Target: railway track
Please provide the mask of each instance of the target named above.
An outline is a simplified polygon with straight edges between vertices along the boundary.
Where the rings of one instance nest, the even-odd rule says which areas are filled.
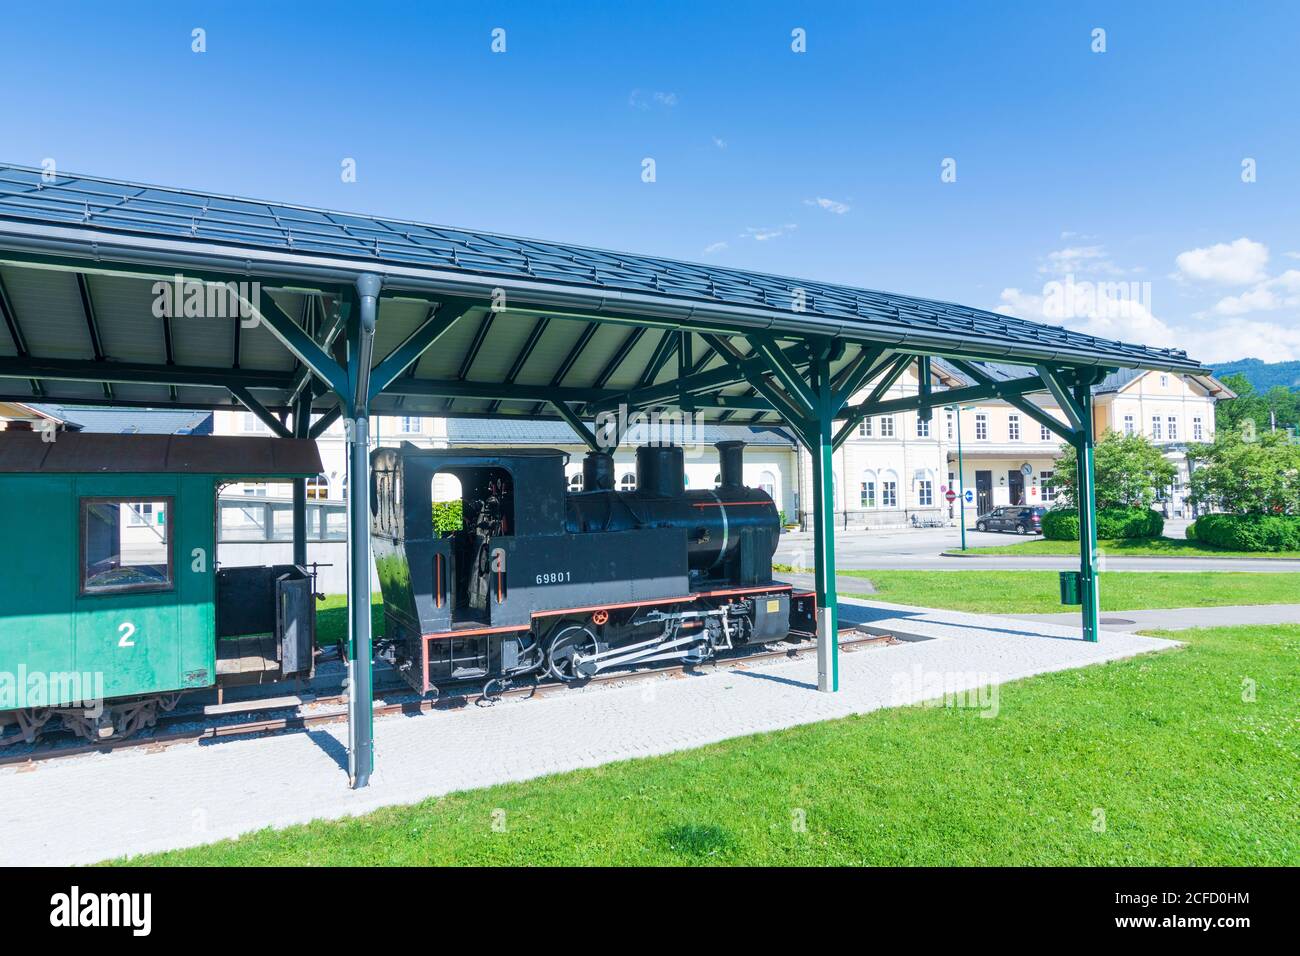
[[[93,743],[69,744],[59,742],[73,739],[70,734],[51,738],[48,744],[24,753],[5,754],[0,750],[0,766],[31,765],[76,756],[142,748],[149,753],[180,744],[296,731],[347,720],[346,693],[316,697],[295,709],[299,712],[275,716],[259,716],[244,720],[212,722],[199,726],[206,716],[200,712],[175,712],[161,717],[154,728],[139,736]],[[558,681],[531,682],[487,695],[476,685],[451,686],[436,698],[421,698],[407,692],[406,699],[375,705],[374,716],[413,715],[487,705],[511,698],[537,699],[556,692],[603,685],[645,681],[681,675],[743,669],[750,664],[778,659],[799,659],[816,652],[816,642],[804,642],[798,645],[714,659],[703,663],[670,666],[596,675],[575,687]],[[863,635],[840,639],[840,649],[848,652],[898,643],[891,635]],[[256,701],[250,701],[249,713],[257,711]]]

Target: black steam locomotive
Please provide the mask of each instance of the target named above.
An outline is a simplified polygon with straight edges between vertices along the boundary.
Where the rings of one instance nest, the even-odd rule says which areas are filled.
[[[768,494],[742,485],[743,442],[720,442],[721,482],[716,490],[685,490],[682,447],[648,446],[637,448],[638,488],[629,492],[614,491],[612,456],[590,451],[583,462],[584,491],[568,493],[563,471],[569,456],[560,450],[383,448],[372,453],[372,541],[384,600],[387,636],[403,674],[416,690],[429,693],[440,682],[484,679],[489,684],[532,675],[576,682],[610,670],[663,661],[701,662],[724,650],[815,633],[814,595],[772,581],[772,559],[780,532],[778,511]],[[439,473],[459,481],[463,522],[457,530],[435,531],[433,488]]]

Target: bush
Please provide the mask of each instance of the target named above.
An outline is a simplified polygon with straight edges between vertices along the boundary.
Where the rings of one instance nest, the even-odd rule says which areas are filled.
[[[1256,514],[1237,515],[1227,514],[1209,514],[1201,517],[1188,528],[1188,537],[1210,546],[1236,551],[1257,552],[1300,551],[1300,516]]]
[[[1158,538],[1162,534],[1164,519],[1160,513],[1148,508],[1136,507],[1128,508],[1113,507],[1097,509],[1097,538],[1104,539]],[[1053,540],[1079,540],[1079,520],[1077,510],[1072,508],[1050,509],[1043,517],[1042,528],[1044,537]]]
[[[433,526],[435,532],[442,533],[462,530],[464,521],[462,510],[462,503],[459,499],[450,501],[433,503]]]

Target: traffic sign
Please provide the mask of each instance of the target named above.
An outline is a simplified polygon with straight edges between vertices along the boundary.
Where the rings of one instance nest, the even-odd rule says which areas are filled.
[[[967,489],[964,494],[964,498],[966,503],[973,503],[975,499],[975,494],[973,489]]]
[[[954,502],[958,497],[957,493],[953,490],[949,488],[945,495],[946,500],[950,503]]]

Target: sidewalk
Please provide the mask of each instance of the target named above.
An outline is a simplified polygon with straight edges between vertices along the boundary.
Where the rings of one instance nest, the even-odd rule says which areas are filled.
[[[955,692],[1169,648],[1176,643],[1106,630],[1098,643],[1083,643],[1077,627],[841,599],[842,625],[867,624],[907,639],[898,645],[840,653],[840,693],[817,693],[815,656],[687,676],[553,692],[534,700],[513,699],[491,706],[375,720],[377,767],[369,789],[350,791],[344,773],[346,728],[338,724],[306,732],[159,749],[138,748],[0,770],[0,865],[90,863],[113,857],[207,843],[259,829],[351,815],[456,791],[698,747],[725,739],[843,717],[935,697],[931,676]]]
[[[1300,604],[1229,606],[1102,612],[1101,621],[1103,628],[1114,631],[1163,630],[1177,630],[1200,627],[1234,626],[1258,624],[1300,624]],[[1038,615],[1004,615],[1008,618],[1054,624],[1067,624],[1079,621],[1079,611]]]

